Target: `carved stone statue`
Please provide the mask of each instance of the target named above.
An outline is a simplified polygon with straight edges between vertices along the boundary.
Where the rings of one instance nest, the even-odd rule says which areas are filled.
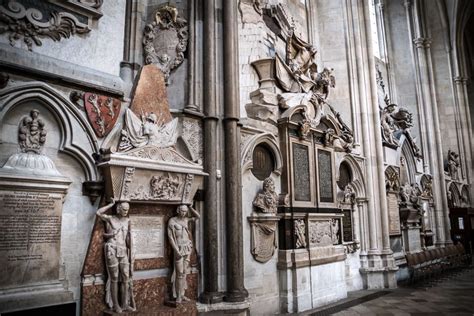
[[[37,109],[33,109],[30,113],[30,116],[26,116],[20,121],[19,130],[19,145],[22,152],[33,152],[39,154],[46,140],[46,134],[45,125],[43,121],[39,117],[39,112]]]
[[[275,191],[275,187],[274,182],[271,178],[266,178],[263,183],[263,191],[260,193],[258,193],[253,202],[253,204],[257,210],[266,213],[273,213],[273,214],[277,213],[278,199],[278,195]]]
[[[155,113],[146,113],[139,118],[128,108],[125,114],[125,126],[122,132],[122,138],[119,147],[119,151],[125,151],[146,146],[154,146],[159,148],[163,148],[172,146],[176,143],[177,135],[177,124],[178,120],[174,119],[168,123],[164,123]]]
[[[104,250],[106,266],[108,276],[106,286],[106,296],[105,301],[109,308],[118,313],[125,311],[133,311],[136,309],[133,294],[133,260],[131,250],[130,221],[128,217],[129,205],[127,202],[118,202],[116,206],[116,215],[108,215],[104,213],[116,204],[113,198],[109,204],[99,209],[96,213],[99,218],[104,222],[105,230],[104,237],[106,241],[104,245]]]
[[[447,170],[452,180],[458,180],[458,170],[460,166],[459,156],[456,152],[449,150],[448,151],[448,152]]]
[[[172,217],[168,222],[167,228],[169,241],[174,252],[174,270],[171,281],[173,297],[176,298],[176,302],[189,301],[190,299],[185,296],[185,291],[187,288],[186,274],[188,273],[191,256],[193,249],[192,235],[189,229],[188,224],[190,220],[196,220],[200,218],[200,214],[192,207],[183,204],[177,207],[177,216]],[[195,217],[188,217],[188,208]]]
[[[394,137],[394,133],[397,129],[395,125],[395,121],[392,115],[394,113],[396,105],[394,104],[388,104],[383,110],[381,118],[382,131],[382,135],[384,139],[387,143],[391,145],[397,146],[399,145],[398,140]]]
[[[399,193],[401,204],[405,206],[413,206],[417,210],[420,206],[421,207],[419,199],[422,193],[420,188],[419,188],[418,184],[414,183],[410,184],[406,183],[404,185],[400,187],[400,193]]]

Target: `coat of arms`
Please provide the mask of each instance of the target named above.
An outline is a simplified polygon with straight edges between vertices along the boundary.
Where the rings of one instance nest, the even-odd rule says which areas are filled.
[[[144,47],[145,61],[146,64],[154,64],[165,74],[165,81],[167,85],[171,71],[178,67],[184,60],[184,53],[186,49],[188,40],[188,30],[187,21],[179,16],[177,8],[167,5],[165,5],[156,12],[154,17],[154,21],[145,27],[143,42]]]
[[[112,129],[116,122],[120,112],[121,106],[120,100],[105,96],[101,96],[96,94],[90,93],[84,93],[84,106],[89,120],[96,134],[99,138],[105,137]]]

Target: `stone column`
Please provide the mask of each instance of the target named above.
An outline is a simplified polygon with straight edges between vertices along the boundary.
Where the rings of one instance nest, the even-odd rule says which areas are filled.
[[[424,30],[424,26],[422,9],[419,2],[414,2],[413,9],[410,1],[405,1],[408,28],[410,32],[410,38],[413,38],[414,49],[413,56],[416,76],[417,94],[419,94],[419,102],[418,106],[420,117],[425,124],[425,128],[421,128],[423,144],[426,144],[427,150],[423,150],[424,160],[428,159],[429,163],[429,169],[424,172],[429,172],[433,177],[433,187],[434,207],[437,221],[436,226],[437,239],[436,243],[441,246],[449,242],[449,234],[445,234],[447,228],[449,233],[449,218],[443,167],[442,142],[435,93],[434,81],[430,51],[430,39],[423,37]]]
[[[248,293],[244,286],[243,238],[242,215],[242,199],[240,153],[240,128],[238,125],[240,114],[239,89],[238,45],[237,16],[238,11],[237,6],[237,1],[223,1],[224,52],[224,109],[225,159],[226,200],[227,264],[227,292],[224,300],[231,302],[243,302],[248,295]]]
[[[215,4],[213,0],[205,0],[203,3],[203,15],[204,19],[203,32],[203,65],[204,63],[203,76],[204,124],[204,171],[209,174],[205,181],[204,186],[205,196],[203,217],[204,255],[203,271],[204,291],[200,299],[206,303],[214,303],[222,301],[222,293],[219,293],[218,284],[218,261],[219,255],[218,240],[218,216],[217,199],[218,195],[217,178],[217,162],[218,158],[217,151],[218,144],[217,133],[217,126],[218,122],[216,98],[216,64],[217,56],[215,48],[215,29],[216,25],[215,12]]]
[[[196,45],[195,14],[196,8],[195,4],[195,0],[188,0],[188,34],[189,32],[188,41],[187,53],[188,55],[188,72],[187,76],[188,86],[188,99],[187,103],[185,107],[185,112],[189,112],[193,114],[197,112],[200,114],[200,110],[196,104],[195,91],[195,71],[196,65],[195,50]]]

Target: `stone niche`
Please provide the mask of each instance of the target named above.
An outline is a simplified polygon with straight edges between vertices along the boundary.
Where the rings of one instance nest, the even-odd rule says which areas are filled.
[[[124,119],[125,123],[118,146],[102,153],[98,165],[104,177],[105,185],[105,194],[103,204],[112,197],[117,201],[127,201],[130,205],[129,213],[132,243],[133,271],[133,290],[137,314],[193,315],[197,312],[196,305],[198,282],[198,262],[196,250],[191,255],[190,269],[186,277],[188,286],[185,295],[193,301],[180,304],[171,304],[172,298],[171,277],[174,269],[173,250],[168,240],[167,225],[170,218],[175,216],[178,205],[184,204],[191,205],[197,190],[202,188],[204,174],[202,165],[193,162],[181,153],[176,146],[177,132],[177,119],[172,119],[167,101],[165,81],[163,74],[155,65],[151,64],[143,67],[130,109],[126,110]],[[107,310],[105,303],[105,282],[107,278],[103,253],[103,237],[104,227],[100,220],[96,220],[92,235],[88,253],[83,269],[82,308],[83,315],[100,315]],[[189,228],[191,235],[196,237],[194,223]],[[155,98],[156,93],[162,95],[163,99]]]
[[[0,170],[0,263],[2,270],[0,277],[0,312],[72,300],[72,292],[68,291],[63,284],[64,274],[61,270],[61,231],[63,203],[71,181],[57,170],[54,161],[43,153],[43,147],[47,139],[47,124],[37,109],[33,109],[22,116],[16,131],[19,149],[17,153],[11,155]]]

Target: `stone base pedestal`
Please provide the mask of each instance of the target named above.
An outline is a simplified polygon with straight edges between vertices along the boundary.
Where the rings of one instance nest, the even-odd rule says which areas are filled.
[[[404,242],[405,250],[407,252],[413,253],[414,252],[419,252],[423,249],[421,249],[421,244],[420,227],[414,226],[416,227],[411,227],[403,228],[402,230],[402,234]]]

